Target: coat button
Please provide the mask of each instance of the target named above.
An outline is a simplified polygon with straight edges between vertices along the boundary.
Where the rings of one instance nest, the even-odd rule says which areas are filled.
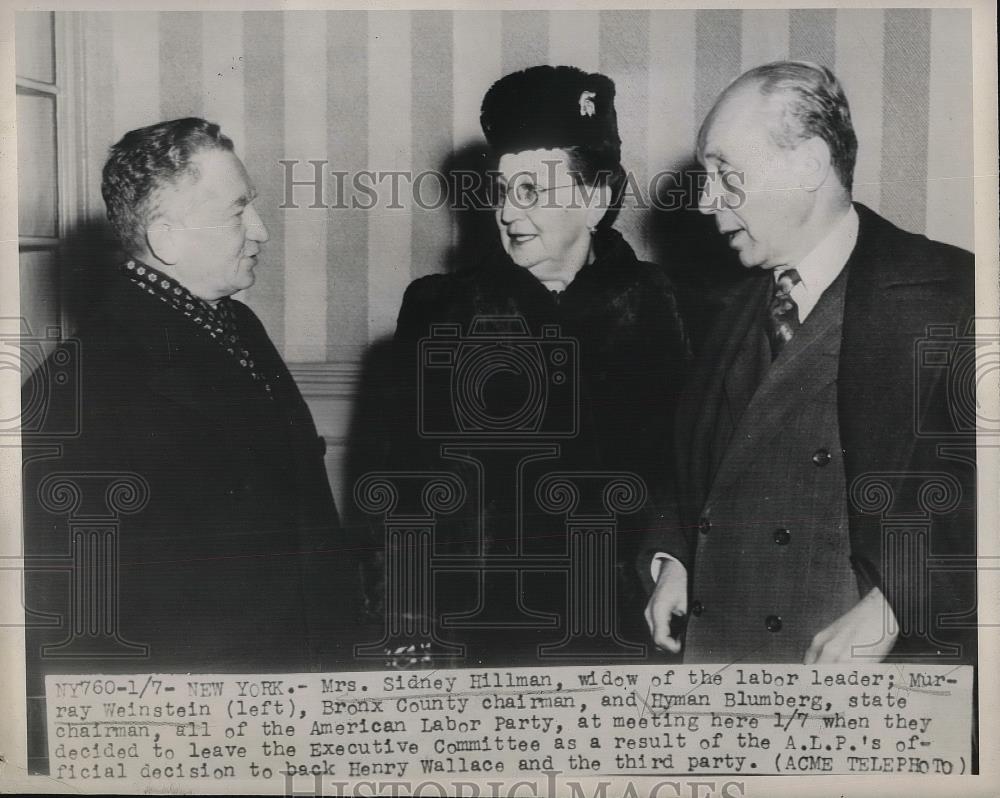
[[[812,461],[816,466],[821,467],[828,465],[832,459],[832,456],[828,450],[824,448],[820,448],[812,455]]]
[[[790,530],[782,528],[775,530],[773,537],[775,543],[780,546],[787,545],[790,541]]]
[[[698,529],[701,534],[708,534],[712,528],[712,524],[710,520],[706,517],[701,517],[698,522]]]
[[[768,631],[774,633],[779,632],[782,627],[782,622],[780,617],[775,615],[769,615],[765,620],[765,625]]]
[[[695,601],[691,604],[691,613],[696,616],[701,616],[704,610],[704,606],[701,601]]]

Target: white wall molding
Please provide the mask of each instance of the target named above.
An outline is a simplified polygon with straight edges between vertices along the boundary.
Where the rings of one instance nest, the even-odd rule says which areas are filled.
[[[338,507],[343,508],[349,492],[345,487],[345,462],[347,455],[350,426],[354,412],[354,402],[361,379],[362,365],[360,359],[328,362],[306,362],[288,363],[288,367],[311,411],[318,433],[326,442],[325,462],[329,481]]]
[[[307,362],[289,363],[288,367],[304,397],[353,399],[361,377],[362,364],[357,361],[340,361],[338,362]]]

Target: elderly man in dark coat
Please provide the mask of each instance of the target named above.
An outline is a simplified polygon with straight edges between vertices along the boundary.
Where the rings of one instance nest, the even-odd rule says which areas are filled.
[[[703,350],[678,412],[678,513],[666,512],[656,534],[650,537],[643,571],[656,582],[645,614],[657,643],[693,662],[872,662],[891,657],[947,662],[975,662],[975,436],[959,385],[970,350],[968,331],[973,312],[973,258],[970,253],[899,229],[862,205],[851,203],[852,175],[857,144],[845,95],[830,70],[806,63],[779,62],[748,71],[722,94],[701,128],[697,151],[711,179],[738,189],[726,198],[703,196],[703,211],[714,215],[720,231],[753,274],[736,288]],[[678,621],[688,617],[683,637]]]
[[[25,435],[24,479],[27,580],[29,695],[41,694],[43,671],[300,671],[332,668],[350,658],[352,605],[359,593],[324,468],[324,446],[300,392],[256,315],[230,295],[251,286],[267,231],[254,206],[255,190],[229,139],[213,124],[189,117],[131,131],[113,147],[104,170],[103,191],[110,221],[128,254],[93,313],[26,383],[25,403],[35,401],[54,368],[79,354],[78,394],[67,390],[44,397],[36,429]],[[59,558],[73,558],[71,579],[59,571]],[[56,572],[35,570],[47,562]]]

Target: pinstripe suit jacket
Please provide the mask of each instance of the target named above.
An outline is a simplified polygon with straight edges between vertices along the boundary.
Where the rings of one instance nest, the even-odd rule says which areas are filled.
[[[967,558],[975,555],[975,419],[967,388],[970,377],[960,364],[969,362],[969,326],[974,310],[974,273],[972,254],[901,230],[863,206],[856,205],[860,220],[858,241],[845,269],[842,325],[832,326],[820,351],[837,351],[834,392],[840,451],[831,451],[831,465],[843,468],[846,511],[848,515],[850,561],[864,588],[880,586],[903,628],[893,654],[903,659],[941,650],[951,662],[975,660],[975,579]],[[747,331],[765,303],[761,279],[753,277],[737,287],[705,345],[677,413],[676,506],[665,509],[647,547],[643,571],[653,550],[668,551],[696,574],[699,568],[698,539],[711,519],[711,501],[716,481],[750,473],[793,455],[812,468],[811,457],[827,445],[817,438],[815,447],[791,454],[760,435],[727,434],[717,426],[720,404],[735,400],[720,369],[748,370],[747,358],[760,357],[744,350]],[[799,410],[810,384],[797,383],[798,389],[773,395],[772,421]],[[689,578],[689,584],[733,585],[733,574],[721,571]],[[758,584],[801,578],[802,574],[758,571]],[[744,626],[763,641],[770,634],[760,618],[747,617]],[[730,545],[732,569],[755,565],[737,558],[738,545]],[[746,507],[732,520],[734,527],[760,507]],[[916,570],[903,568],[907,553],[918,556]],[[714,456],[723,465],[716,471],[712,452],[722,441],[726,451]],[[756,385],[752,383],[740,400],[750,405]],[[904,531],[896,522],[903,517],[914,522]],[[802,505],[816,504],[812,495]]]

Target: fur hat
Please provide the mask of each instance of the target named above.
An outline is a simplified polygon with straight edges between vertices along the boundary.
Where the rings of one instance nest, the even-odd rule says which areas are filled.
[[[480,121],[487,142],[499,154],[519,152],[524,150],[565,148],[575,146],[602,151],[620,161],[620,140],[614,103],[615,87],[611,79],[599,73],[587,73],[575,67],[541,65],[507,75],[492,85],[483,100]]]

